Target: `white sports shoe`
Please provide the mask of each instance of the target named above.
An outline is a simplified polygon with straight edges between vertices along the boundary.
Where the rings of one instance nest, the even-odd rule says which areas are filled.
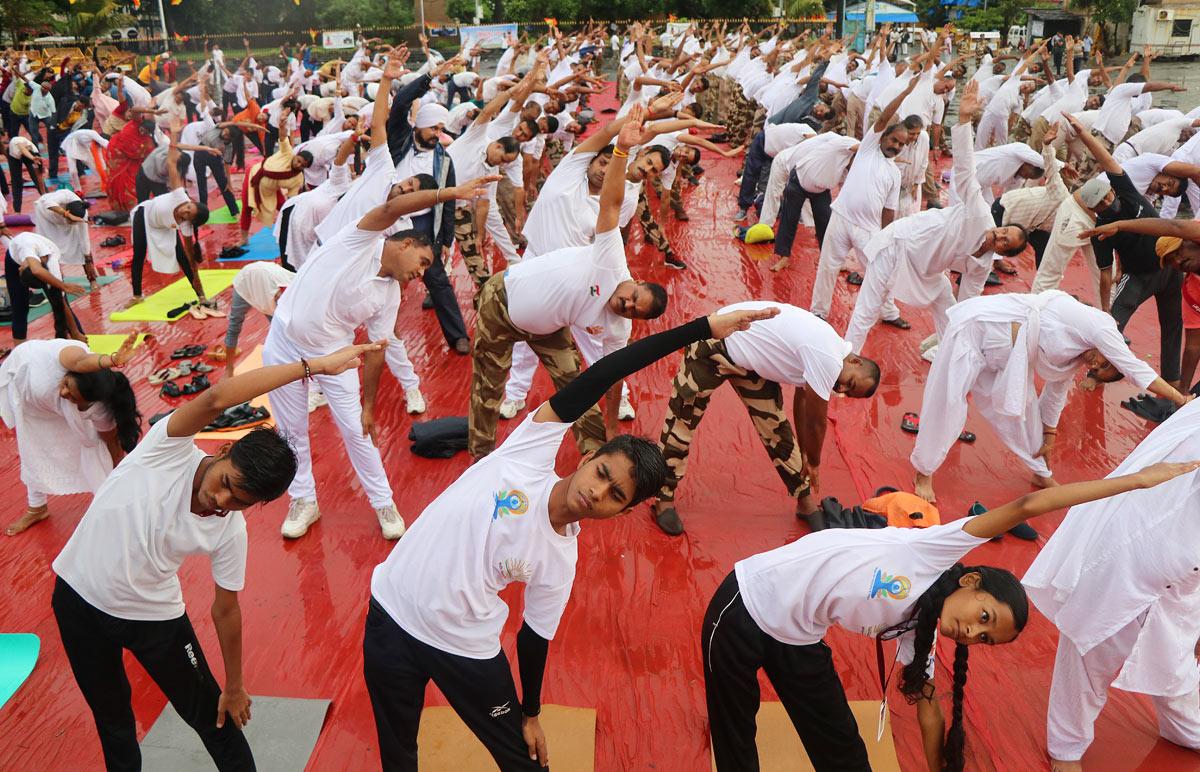
[[[320,512],[316,502],[312,500],[300,499],[293,499],[290,504],[288,513],[281,527],[281,533],[284,538],[294,539],[304,536],[312,525],[320,518]]]
[[[396,540],[402,537],[406,530],[406,526],[394,504],[388,504],[387,506],[375,508],[376,515],[379,521],[383,537],[388,540]]]
[[[920,351],[923,353],[927,351],[931,348],[936,347],[939,343],[939,339],[938,334],[934,333],[922,341],[920,345]]]
[[[629,400],[628,395],[622,392],[618,410],[618,419],[624,421],[633,421],[636,416],[634,408]]]
[[[408,414],[423,414],[426,410],[426,401],[418,387],[405,390],[406,410]]]
[[[512,400],[505,398],[499,409],[499,414],[501,418],[508,419],[514,418],[518,412],[525,408],[525,400]]]
[[[308,391],[308,403],[307,408],[310,413],[323,406],[328,404],[326,397],[318,388],[314,386]]]
[[[932,363],[936,357],[939,346],[935,345],[922,352],[921,357],[927,362]]]

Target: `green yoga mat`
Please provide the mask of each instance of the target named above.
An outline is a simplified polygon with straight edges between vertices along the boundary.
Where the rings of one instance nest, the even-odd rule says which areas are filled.
[[[50,302],[45,302],[39,306],[30,308],[27,315],[27,320],[31,322],[52,312]],[[86,295],[90,293],[86,278],[80,277],[69,277],[64,280],[70,283],[79,285],[84,287]],[[98,276],[97,281],[98,285],[104,286],[118,280],[118,276],[110,275],[108,276]],[[1,321],[0,326],[11,326],[11,321]],[[69,296],[69,300],[74,300],[75,298]]]
[[[143,302],[124,310],[113,313],[109,317],[111,321],[120,322],[143,321],[175,321],[167,318],[167,312],[187,301],[195,301],[196,295],[186,277],[181,277],[171,284],[146,297]],[[201,283],[208,298],[214,298],[231,285],[239,269],[206,269],[199,272]],[[181,318],[191,318],[184,314]]]
[[[24,682],[31,673],[37,660],[40,648],[40,642],[36,634],[24,633],[0,633],[0,707],[3,707]]]
[[[231,214],[227,206],[223,206],[219,208],[211,210],[207,222],[208,225],[219,224],[234,224],[239,222],[239,215]]]

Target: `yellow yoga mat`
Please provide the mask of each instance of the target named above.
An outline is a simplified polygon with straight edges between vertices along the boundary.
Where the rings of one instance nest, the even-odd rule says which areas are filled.
[[[756,739],[762,772],[806,772],[814,769],[787,713],[780,702],[762,702],[757,717],[757,734]],[[876,772],[901,772],[891,730],[890,718],[880,741],[875,741],[880,703],[876,701],[849,701],[869,756],[870,768]]]
[[[194,291],[185,276],[145,298],[143,302],[128,309],[115,312],[110,315],[110,320],[118,322],[154,321],[175,321],[167,318],[167,312],[185,303],[196,299]],[[210,269],[199,271],[201,282],[207,297],[212,298],[230,286],[238,271],[237,269]],[[185,318],[186,313],[178,318]]]
[[[107,354],[111,355],[116,353],[127,336],[127,334],[90,334],[86,336],[89,349],[94,353],[99,354]],[[135,344],[135,349],[143,343],[148,336],[145,334],[139,334]]]
[[[263,367],[262,355],[263,347],[259,344],[235,366],[233,374],[237,375]],[[242,438],[256,427],[223,432],[202,432],[196,435],[196,439],[209,440],[232,441]],[[271,410],[267,395],[261,395],[251,400],[251,405],[257,407],[264,407],[269,411]],[[272,410],[272,417],[264,426],[275,426]]]
[[[433,770],[470,770],[474,772],[497,770],[496,764],[484,747],[450,707],[426,707],[422,713],[418,737],[419,768]],[[548,753],[553,760],[552,768],[566,772],[595,772],[595,711],[591,709],[548,705],[543,705],[540,721],[546,736]],[[510,709],[520,711],[520,705],[515,703]]]

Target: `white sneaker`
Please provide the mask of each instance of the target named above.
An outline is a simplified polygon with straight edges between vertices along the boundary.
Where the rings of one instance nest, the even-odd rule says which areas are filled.
[[[300,499],[293,499],[290,504],[288,513],[282,525],[281,533],[284,538],[294,539],[304,536],[312,525],[320,518],[320,512],[316,502],[312,500]]]
[[[939,344],[939,337],[935,332],[922,341],[920,345],[920,350],[922,354]]]
[[[618,419],[624,421],[633,421],[636,416],[634,408],[629,400],[628,395],[622,392],[618,410]]]
[[[426,410],[426,402],[419,388],[415,387],[405,391],[406,408],[407,414],[423,414]]]
[[[935,345],[922,352],[921,357],[927,362],[932,363],[936,357],[939,346]]]
[[[380,525],[383,537],[388,540],[396,540],[402,537],[406,530],[405,523],[399,515],[395,504],[388,504],[387,506],[375,508],[376,515]]]
[[[313,386],[308,393],[308,400],[307,409],[310,413],[323,406],[328,404],[326,397],[317,387]]]
[[[508,419],[514,418],[518,412],[525,408],[525,400],[513,400],[505,398],[499,409],[499,414],[501,418]]]

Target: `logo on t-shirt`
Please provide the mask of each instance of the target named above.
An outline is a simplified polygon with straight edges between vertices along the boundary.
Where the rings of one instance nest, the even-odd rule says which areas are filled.
[[[520,558],[510,558],[499,563],[498,568],[500,578],[508,581],[521,582],[527,583],[533,577],[533,571],[532,567],[528,561]]]
[[[513,489],[511,490],[500,490],[494,494],[494,507],[492,519],[496,520],[502,517],[519,516],[524,514],[528,511],[529,501],[527,496],[521,490]]]
[[[883,573],[881,569],[876,568],[869,595],[869,599],[880,597],[895,600],[902,600],[908,597],[911,587],[911,582],[909,578],[904,576],[895,576]]]
[[[597,298],[600,294],[600,284],[594,284],[589,287],[589,295]]]

